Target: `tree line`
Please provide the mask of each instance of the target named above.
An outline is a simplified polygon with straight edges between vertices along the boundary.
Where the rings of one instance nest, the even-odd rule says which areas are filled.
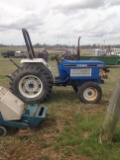
[[[64,45],[59,44],[51,45],[45,44],[41,44],[37,43],[32,46],[35,48],[57,48],[55,49],[59,48],[62,49],[63,48],[67,48],[65,49],[70,48],[75,49],[78,47],[75,45],[70,45],[62,44]],[[92,44],[87,44],[85,45],[81,45],[79,46],[83,49],[96,49],[97,48],[106,49],[110,48],[108,49],[113,48],[120,48],[120,44],[110,45],[106,45],[94,44],[90,45]],[[0,44],[0,47],[25,47],[25,45],[12,45]]]

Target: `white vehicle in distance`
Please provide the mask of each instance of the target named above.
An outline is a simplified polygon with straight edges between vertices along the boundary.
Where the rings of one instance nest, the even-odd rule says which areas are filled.
[[[110,53],[110,55],[115,55],[120,56],[120,48],[111,48]]]
[[[18,58],[27,58],[28,57],[26,52],[22,51],[15,51],[15,57]]]

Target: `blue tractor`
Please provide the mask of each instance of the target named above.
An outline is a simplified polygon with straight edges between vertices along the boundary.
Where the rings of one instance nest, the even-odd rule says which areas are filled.
[[[59,56],[55,56],[55,58],[57,62],[59,74],[57,77],[53,75],[51,68],[45,60],[41,58],[37,58],[33,48],[31,40],[28,32],[26,29],[22,29],[23,34],[28,52],[29,58],[30,59],[25,59],[21,60],[22,65],[24,66],[20,67],[16,64],[18,68],[17,70],[13,72],[11,76],[9,76],[10,80],[9,83],[11,92],[25,102],[42,102],[48,99],[48,98],[51,94],[52,88],[54,85],[59,86],[72,86],[72,87],[76,93],[77,92],[80,100],[85,103],[96,103],[101,99],[102,93],[101,87],[97,84],[100,84],[105,83],[103,82],[101,73],[103,72],[104,64],[103,62],[95,60],[70,60],[60,59]]]

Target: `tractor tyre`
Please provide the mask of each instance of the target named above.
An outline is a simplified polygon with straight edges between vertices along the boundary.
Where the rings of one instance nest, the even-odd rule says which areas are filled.
[[[27,64],[22,67],[21,67],[14,72],[11,77],[9,83],[11,92],[23,101],[26,102],[31,102],[31,101],[39,103],[40,102],[44,102],[50,95],[52,90],[53,82],[53,78],[51,72],[41,64]]]
[[[84,83],[79,89],[78,94],[81,101],[85,103],[96,103],[100,101],[102,95],[102,91],[99,85],[93,82],[86,82],[88,83]]]

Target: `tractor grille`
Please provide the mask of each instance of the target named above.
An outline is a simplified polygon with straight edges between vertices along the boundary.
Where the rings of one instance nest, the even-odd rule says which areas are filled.
[[[70,72],[70,76],[72,77],[85,76],[86,77],[87,76],[91,76],[91,71],[92,73],[91,68],[86,69],[88,68],[85,69],[71,69]]]

